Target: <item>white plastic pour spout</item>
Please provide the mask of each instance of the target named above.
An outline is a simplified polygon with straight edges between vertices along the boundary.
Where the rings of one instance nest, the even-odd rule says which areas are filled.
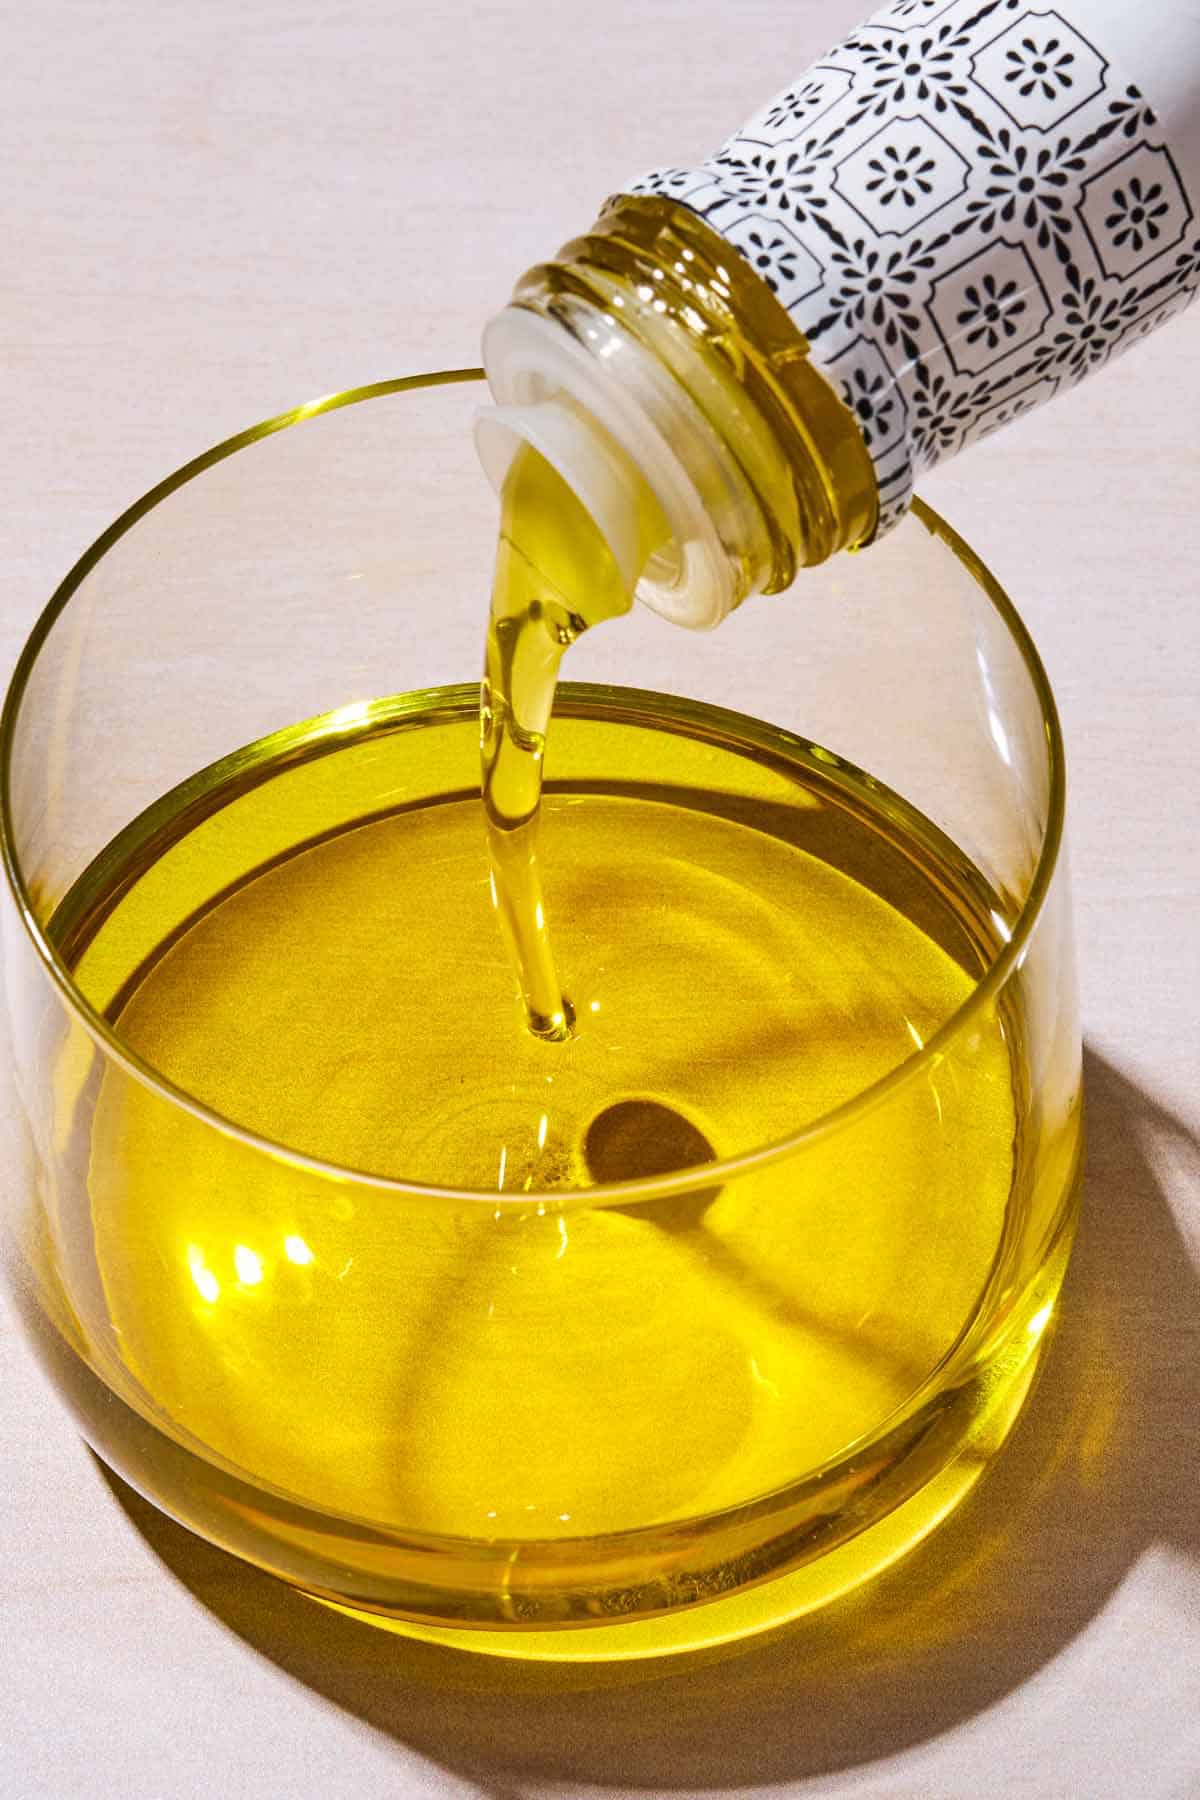
[[[478,454],[490,482],[499,491],[520,443],[529,444],[556,470],[588,510],[608,544],[631,593],[671,621],[701,630],[717,625],[738,603],[734,570],[701,494],[729,489],[731,504],[754,506],[709,426],[668,372],[627,333],[608,321],[594,321],[587,348],[534,313],[511,307],[491,322],[484,335],[484,362],[497,405],[481,410],[474,425]],[[660,542],[649,541],[656,512],[665,522],[668,535]]]
[[[616,562],[626,589],[632,597],[656,543],[647,528],[648,509],[636,493],[641,478],[614,444],[568,396],[562,394],[525,405],[496,406],[480,412],[475,427],[476,448],[486,475],[499,492],[518,448],[523,442],[536,451],[567,483],[599,527]]]

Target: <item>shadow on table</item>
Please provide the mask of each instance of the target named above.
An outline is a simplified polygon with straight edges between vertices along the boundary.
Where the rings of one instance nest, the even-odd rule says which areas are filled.
[[[1068,1280],[1058,1335],[1032,1406],[994,1470],[932,1539],[866,1589],[755,1648],[701,1663],[559,1670],[458,1655],[345,1621],[196,1539],[106,1474],[127,1514],[162,1561],[232,1631],[300,1682],[417,1752],[469,1779],[493,1800],[511,1800],[526,1780],[672,1790],[782,1782],[870,1761],[947,1730],[1024,1682],[1087,1625],[1146,1547],[1160,1540],[1200,1557],[1195,1475],[1200,1463],[1200,1287],[1153,1170],[1197,1166],[1200,1149],[1179,1123],[1100,1059],[1087,1055],[1090,1145],[1082,1228]]]

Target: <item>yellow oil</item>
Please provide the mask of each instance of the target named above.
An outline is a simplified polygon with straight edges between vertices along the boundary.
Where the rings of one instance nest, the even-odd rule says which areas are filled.
[[[338,1181],[236,1143],[112,1068],[102,1078],[86,1147],[93,1315],[74,1280],[75,1336],[109,1388],[160,1436],[156,1450],[121,1449],[117,1466],[161,1498],[164,1439],[187,1452],[167,1504],[211,1532],[231,1479],[337,1522],[340,1588],[314,1563],[312,1587],[402,1612],[414,1536],[487,1545],[499,1554],[450,1619],[538,1620],[538,1581],[524,1598],[512,1566],[556,1543],[567,1571],[599,1542],[747,1506],[837,1459],[898,1417],[955,1349],[984,1339],[1013,1300],[1004,1273],[1026,1201],[1020,1152],[1023,1094],[1019,1020],[985,1009],[962,1049],[810,1149],[672,1197],[596,1207],[581,1188],[749,1151],[795,1132],[904,1063],[968,997],[994,947],[993,894],[918,815],[821,751],[733,716],[648,694],[567,687],[560,694],[543,815],[545,896],[577,1017],[569,1039],[553,1043],[530,1033],[494,917],[475,779],[477,693],[460,689],[377,706],[351,726],[329,718],[265,742],[164,802],[105,857],[62,909],[57,928],[83,990],[142,1058],[209,1108],[292,1151],[376,1175],[480,1189],[494,1198],[460,1201]],[[622,1565],[622,1594],[662,1563],[660,1544]],[[79,1070],[66,1053],[59,1074],[64,1117],[78,1098]],[[295,1563],[249,1534],[258,1559],[297,1575]],[[245,1495],[224,1540],[246,1549]],[[825,1548],[838,1540],[827,1498],[819,1512]]]
[[[558,982],[545,910],[539,856],[541,778],[546,739],[561,658],[584,630],[628,611],[633,599],[595,522],[563,478],[533,450],[523,447],[516,455],[503,488],[497,562],[488,621],[481,699],[481,787],[492,874],[492,896],[523,996],[529,1030],[553,1042],[568,1037],[574,1013]],[[666,533],[660,518],[646,517],[640,534],[648,544]],[[657,512],[644,489],[643,509]]]

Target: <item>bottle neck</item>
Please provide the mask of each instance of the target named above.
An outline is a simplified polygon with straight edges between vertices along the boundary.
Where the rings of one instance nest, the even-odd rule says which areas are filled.
[[[485,336],[485,357],[504,426],[544,451],[563,436],[547,417],[525,430],[521,411],[564,394],[576,421],[588,416],[597,428],[595,467],[616,457],[646,485],[667,523],[669,540],[652,551],[638,578],[638,593],[653,606],[685,623],[711,624],[752,592],[778,592],[791,584],[798,569],[870,540],[878,514],[875,470],[854,416],[810,359],[805,338],[763,279],[702,220],[682,205],[658,196],[622,197],[609,203],[592,231],[522,278],[508,308]],[[576,479],[557,453],[552,458],[588,503],[582,458]],[[495,479],[502,472],[495,455],[484,457]],[[610,537],[621,530],[614,514]]]

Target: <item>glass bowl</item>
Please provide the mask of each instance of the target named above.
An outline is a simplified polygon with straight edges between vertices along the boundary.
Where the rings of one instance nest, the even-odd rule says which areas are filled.
[[[584,1659],[653,1656],[720,1643],[783,1623],[865,1580],[914,1545],[968,1490],[1010,1431],[1038,1368],[1073,1232],[1081,1148],[1080,1051],[1063,865],[1063,744],[1046,675],[1013,606],[966,544],[923,504],[880,546],[805,573],[789,596],[748,604],[712,637],[683,633],[641,609],[574,648],[548,743],[547,880],[574,820],[606,806],[614,859],[626,817],[720,818],[747,869],[768,854],[867,892],[882,930],[903,914],[947,978],[925,996],[925,950],[900,958],[915,1007],[904,1046],[876,1050],[854,983],[885,978],[864,962],[838,1016],[803,1011],[804,1077],[769,1082],[771,1133],[724,1153],[668,1151],[581,1188],[464,1178],[438,1164],[442,1113],[488,1107],[512,1074],[507,1053],[450,1054],[428,1075],[440,1020],[392,1036],[395,980],[419,983],[474,957],[505,978],[488,921],[455,935],[454,892],[428,887],[449,822],[475,803],[478,683],[496,513],[470,448],[477,370],[395,380],[317,401],[223,443],[169,477],[113,524],[70,572],[34,628],[7,695],[0,746],[8,1004],[28,1155],[25,1183],[6,1198],[13,1289],[33,1346],[88,1442],[129,1483],[186,1526],[322,1601],[400,1632],[502,1656]],[[727,945],[703,935],[690,1022],[696,1070],[735,1058],[738,1082],[760,1083],[765,1014],[785,1036],[806,972],[782,956],[778,1007],[748,995],[732,1052],[713,1006],[724,959],[771,937],[747,900]],[[395,904],[365,953],[347,868],[418,816],[427,835],[397,859]],[[327,1128],[336,1097],[363,1085],[422,1131],[423,1161]],[[667,894],[656,909],[663,956],[688,935]],[[603,863],[596,875],[621,954],[626,916]],[[203,1081],[179,1047],[208,1032]],[[556,928],[569,964],[570,909]]]

